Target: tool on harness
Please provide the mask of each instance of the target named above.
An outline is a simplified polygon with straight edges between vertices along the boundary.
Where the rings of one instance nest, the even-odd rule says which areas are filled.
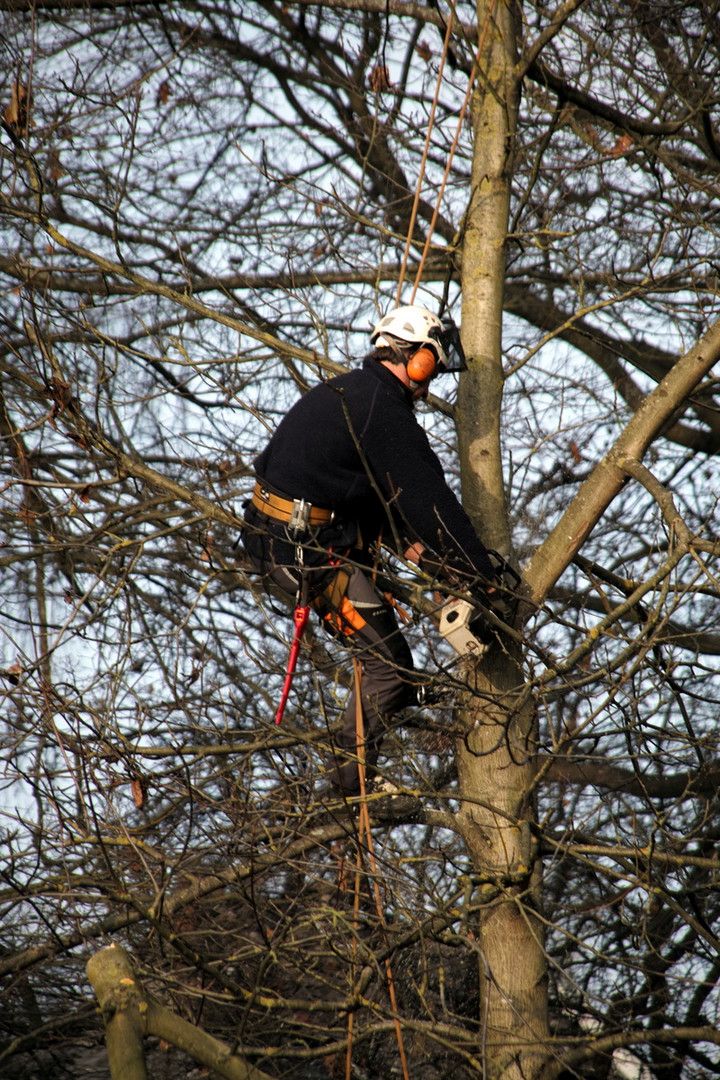
[[[325,608],[329,608],[329,612],[322,618],[334,617],[337,621],[337,628],[344,631],[357,629],[348,622],[346,627],[343,622],[347,617],[344,613],[343,603],[350,576],[350,572],[347,567],[339,565],[331,581],[322,592],[309,602],[307,578],[303,571],[302,550],[299,546],[296,558],[301,572],[301,584],[298,594],[298,601],[294,613],[294,634],[291,646],[281,698],[275,718],[276,726],[281,723],[291,687],[303,634],[307,623],[311,606],[322,613]]]
[[[310,606],[308,600],[308,581],[305,571],[302,545],[299,541],[296,548],[296,563],[299,573],[299,579],[296,608],[294,612],[294,631],[281,698],[275,718],[276,726],[281,723],[291,687],[302,638],[309,616]],[[299,539],[297,526],[294,530],[295,538]],[[303,502],[304,507],[309,506],[301,500],[295,502]]]
[[[310,521],[311,504],[307,503],[304,499],[297,499],[293,501],[293,506],[288,524],[288,531],[294,538],[298,533],[307,531]]]
[[[280,725],[289,695],[301,642],[304,630],[308,620],[310,608],[307,604],[296,607],[294,614],[294,634],[289,656],[281,698],[275,718],[275,724]]]

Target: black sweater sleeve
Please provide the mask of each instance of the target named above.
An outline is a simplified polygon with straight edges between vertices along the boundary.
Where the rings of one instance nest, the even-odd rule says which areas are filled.
[[[466,513],[445,480],[442,465],[432,449],[426,434],[415,417],[407,397],[393,392],[394,387],[379,387],[373,405],[368,411],[363,431],[358,433],[367,464],[388,506],[404,524],[404,531],[410,539],[419,541],[439,555],[449,566],[466,574],[478,574],[491,581],[493,577],[493,566]]]

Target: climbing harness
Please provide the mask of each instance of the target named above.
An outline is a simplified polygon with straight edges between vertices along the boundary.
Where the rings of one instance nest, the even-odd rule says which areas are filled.
[[[272,491],[266,486],[256,481],[251,499],[252,504],[266,517],[285,523],[289,532],[295,536],[310,527],[326,526],[333,523],[335,516],[335,511],[317,507],[303,499],[291,499]]]

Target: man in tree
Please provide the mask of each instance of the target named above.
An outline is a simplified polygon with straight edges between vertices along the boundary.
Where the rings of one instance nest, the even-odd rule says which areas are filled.
[[[317,385],[291,408],[255,464],[257,480],[246,515],[245,546],[254,567],[285,594],[316,607],[326,626],[362,661],[362,709],[365,731],[365,752],[369,779],[377,760],[386,721],[415,700],[418,677],[414,672],[412,656],[389,603],[378,594],[372,579],[373,552],[381,543],[431,575],[467,589],[480,589],[484,602],[494,589],[495,568],[460,503],[445,481],[443,469],[413,411],[414,403],[427,395],[431,378],[447,368],[451,337],[441,320],[421,306],[395,308],[378,323],[371,336],[372,350],[361,368]],[[352,693],[344,715],[331,782],[349,796],[360,792],[356,748],[356,700]]]

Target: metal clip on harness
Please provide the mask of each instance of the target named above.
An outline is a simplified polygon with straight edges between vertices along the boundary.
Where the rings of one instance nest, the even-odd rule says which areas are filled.
[[[294,499],[288,525],[288,531],[293,538],[297,537],[299,533],[305,532],[308,530],[310,522],[310,514],[312,507],[310,503],[303,499]]]

